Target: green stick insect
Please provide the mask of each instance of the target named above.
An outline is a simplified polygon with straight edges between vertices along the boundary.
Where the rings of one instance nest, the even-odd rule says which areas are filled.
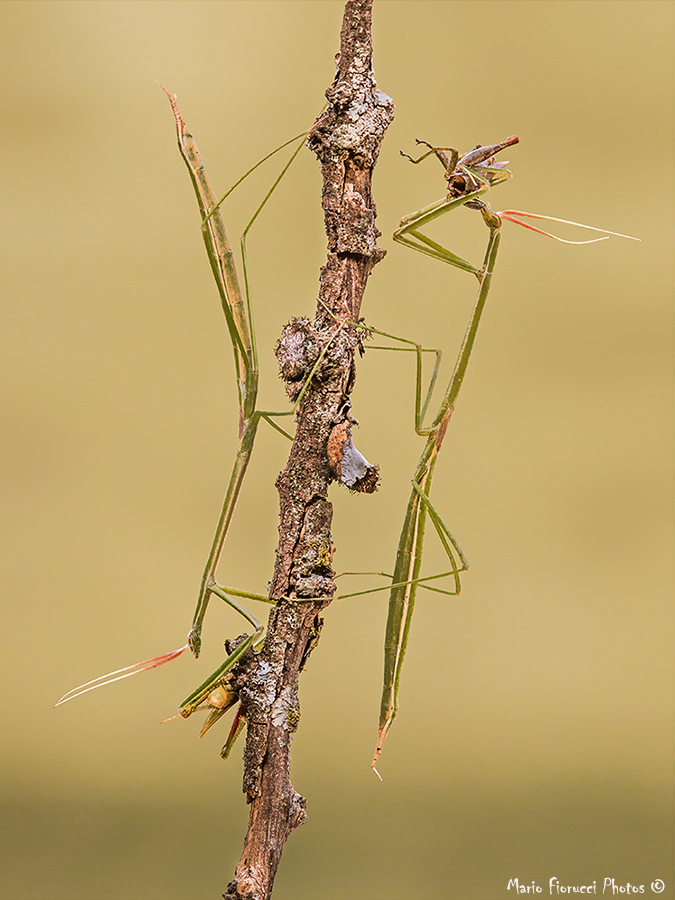
[[[220,297],[233,349],[238,393],[239,423],[239,444],[202,580],[192,624],[186,645],[178,649],[115,671],[78,687],[67,693],[58,701],[57,706],[96,688],[159,666],[174,659],[189,648],[196,658],[200,653],[202,628],[210,597],[215,595],[240,613],[253,627],[253,633],[226,645],[227,658],[205,681],[180,704],[179,711],[185,718],[199,709],[210,709],[200,736],[237,701],[237,697],[229,688],[228,673],[249,648],[260,644],[264,628],[235,598],[251,599],[267,603],[274,603],[267,596],[221,585],[216,580],[216,572],[251,455],[259,423],[264,420],[291,441],[292,437],[273,420],[278,416],[293,416],[332,339],[344,325],[340,324],[322,349],[292,408],[284,411],[261,410],[256,407],[259,376],[258,361],[247,268],[246,239],[249,231],[304,144],[306,132],[297,135],[268,154],[251,168],[218,201],[212,189],[196,143],[186,126],[178,109],[176,98],[162,87],[170,101],[175,118],[179,150],[189,172],[201,216],[201,229],[208,257]],[[221,204],[245,178],[277,152],[295,143],[296,147],[243,231],[240,241],[243,287],[237,271],[233,252],[220,211]],[[222,753],[225,757],[243,724],[241,708],[236,715],[232,730]]]
[[[412,479],[412,489],[401,532],[392,580],[385,640],[384,680],[377,742],[371,766],[378,775],[376,765],[389,730],[397,713],[400,679],[418,586],[449,595],[458,595],[461,589],[460,573],[468,568],[465,556],[429,498],[437,458],[464,379],[489,291],[499,246],[502,221],[507,220],[566,243],[587,243],[607,239],[610,235],[627,236],[557,218],[510,210],[495,213],[480,197],[488,189],[512,177],[504,162],[494,162],[496,154],[520,141],[516,135],[498,143],[478,147],[461,157],[455,149],[436,147],[418,140],[429,149],[416,160],[401,151],[402,155],[416,164],[433,155],[441,161],[448,184],[446,197],[402,218],[393,236],[395,241],[475,276],[479,285],[477,297],[452,374],[432,423],[425,428],[423,424],[436,382],[440,359],[439,351],[425,398],[422,403],[422,348],[416,344],[417,374],[415,413],[415,433],[428,438]],[[482,266],[478,267],[456,255],[424,234],[421,229],[430,222],[461,206],[479,211],[490,233]],[[431,521],[450,562],[450,571],[420,579],[427,515]],[[544,219],[574,225],[603,233],[605,237],[584,241],[567,241],[524,222],[520,218]],[[446,590],[423,583],[431,580],[450,576],[454,582],[453,590]],[[406,343],[412,342],[379,332],[385,336]]]

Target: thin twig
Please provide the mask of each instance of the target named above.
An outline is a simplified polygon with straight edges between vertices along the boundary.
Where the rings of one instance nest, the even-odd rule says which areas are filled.
[[[283,847],[291,832],[306,820],[305,801],[295,790],[290,779],[290,742],[299,720],[298,677],[316,643],[322,624],[320,613],[331,601],[335,590],[330,529],[333,509],[326,496],[333,476],[326,451],[331,430],[348,419],[355,376],[354,358],[360,339],[358,328],[350,324],[335,331],[335,319],[356,324],[368,275],[385,253],[376,246],[375,209],[371,193],[371,177],[385,131],[393,116],[393,102],[377,89],[372,70],[371,0],[346,0],[337,73],[326,94],[329,104],[310,131],[308,144],[321,161],[323,181],[322,203],[328,239],[328,259],[322,270],[319,300],[314,325],[298,318],[286,326],[276,350],[282,373],[293,371],[295,379],[288,378],[289,397],[297,387],[297,358],[308,361],[307,375],[316,361],[311,349],[319,346],[327,349],[298,406],[296,431],[287,465],[277,481],[280,498],[279,540],[270,597],[277,602],[270,614],[266,639],[261,652],[244,657],[234,675],[247,724],[243,785],[251,810],[242,856],[224,897],[228,900],[269,900]]]

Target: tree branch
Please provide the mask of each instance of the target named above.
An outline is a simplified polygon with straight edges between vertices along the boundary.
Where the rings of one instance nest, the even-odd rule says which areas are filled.
[[[322,203],[328,240],[328,257],[321,274],[316,320],[294,319],[284,329],[276,351],[288,395],[295,400],[314,369],[298,409],[296,433],[287,465],[276,481],[280,497],[279,541],[270,595],[277,602],[270,615],[266,642],[259,654],[249,654],[237,668],[236,683],[247,724],[243,787],[252,808],[242,855],[224,900],[266,900],[270,897],[279,861],[288,836],[306,820],[305,802],[290,782],[290,742],[299,720],[298,677],[317,640],[323,621],[319,614],[331,601],[334,592],[331,532],[332,507],[327,498],[330,481],[338,479],[353,490],[374,491],[378,474],[351,444],[350,396],[355,380],[354,355],[360,341],[356,324],[368,275],[385,253],[376,246],[375,208],[371,192],[372,173],[386,128],[393,118],[393,102],[378,90],[372,71],[371,0],[346,0],[336,78],[326,93],[329,105],[312,128],[307,143],[321,161],[323,181]]]

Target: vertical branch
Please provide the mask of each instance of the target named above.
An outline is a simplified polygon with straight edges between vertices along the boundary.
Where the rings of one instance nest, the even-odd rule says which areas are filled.
[[[299,720],[298,678],[322,626],[321,611],[330,603],[334,592],[331,533],[332,507],[327,498],[329,484],[336,476],[328,457],[328,440],[336,426],[349,426],[350,395],[355,381],[354,355],[359,341],[352,324],[359,318],[362,298],[371,269],[385,254],[376,245],[375,209],[371,192],[372,173],[387,126],[393,118],[393,102],[378,90],[372,70],[371,0],[346,0],[337,70],[333,85],[327,90],[328,106],[310,132],[308,144],[321,161],[323,180],[322,202],[328,241],[327,261],[321,272],[320,289],[315,320],[295,319],[285,327],[276,351],[289,396],[297,398],[302,383],[321,359],[298,407],[296,433],[287,465],[276,481],[280,497],[279,540],[270,597],[278,602],[270,614],[266,643],[259,654],[250,654],[238,668],[237,687],[247,722],[243,787],[252,808],[242,856],[224,897],[228,900],[268,900],[279,862],[287,837],[306,820],[305,801],[295,790],[290,779],[290,742]]]

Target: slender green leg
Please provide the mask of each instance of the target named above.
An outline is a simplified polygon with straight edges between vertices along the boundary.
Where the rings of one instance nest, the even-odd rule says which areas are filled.
[[[426,435],[423,423],[436,383],[442,359],[442,350],[436,349],[424,348],[416,342],[358,323],[353,323],[369,334],[373,333],[409,345],[408,347],[396,347],[372,345],[368,349],[396,352],[414,352],[416,356],[416,383],[415,406],[415,430],[418,435]],[[435,359],[434,366],[425,397],[422,402],[422,393],[423,377],[422,368],[423,364],[421,355],[425,353],[435,353]]]

